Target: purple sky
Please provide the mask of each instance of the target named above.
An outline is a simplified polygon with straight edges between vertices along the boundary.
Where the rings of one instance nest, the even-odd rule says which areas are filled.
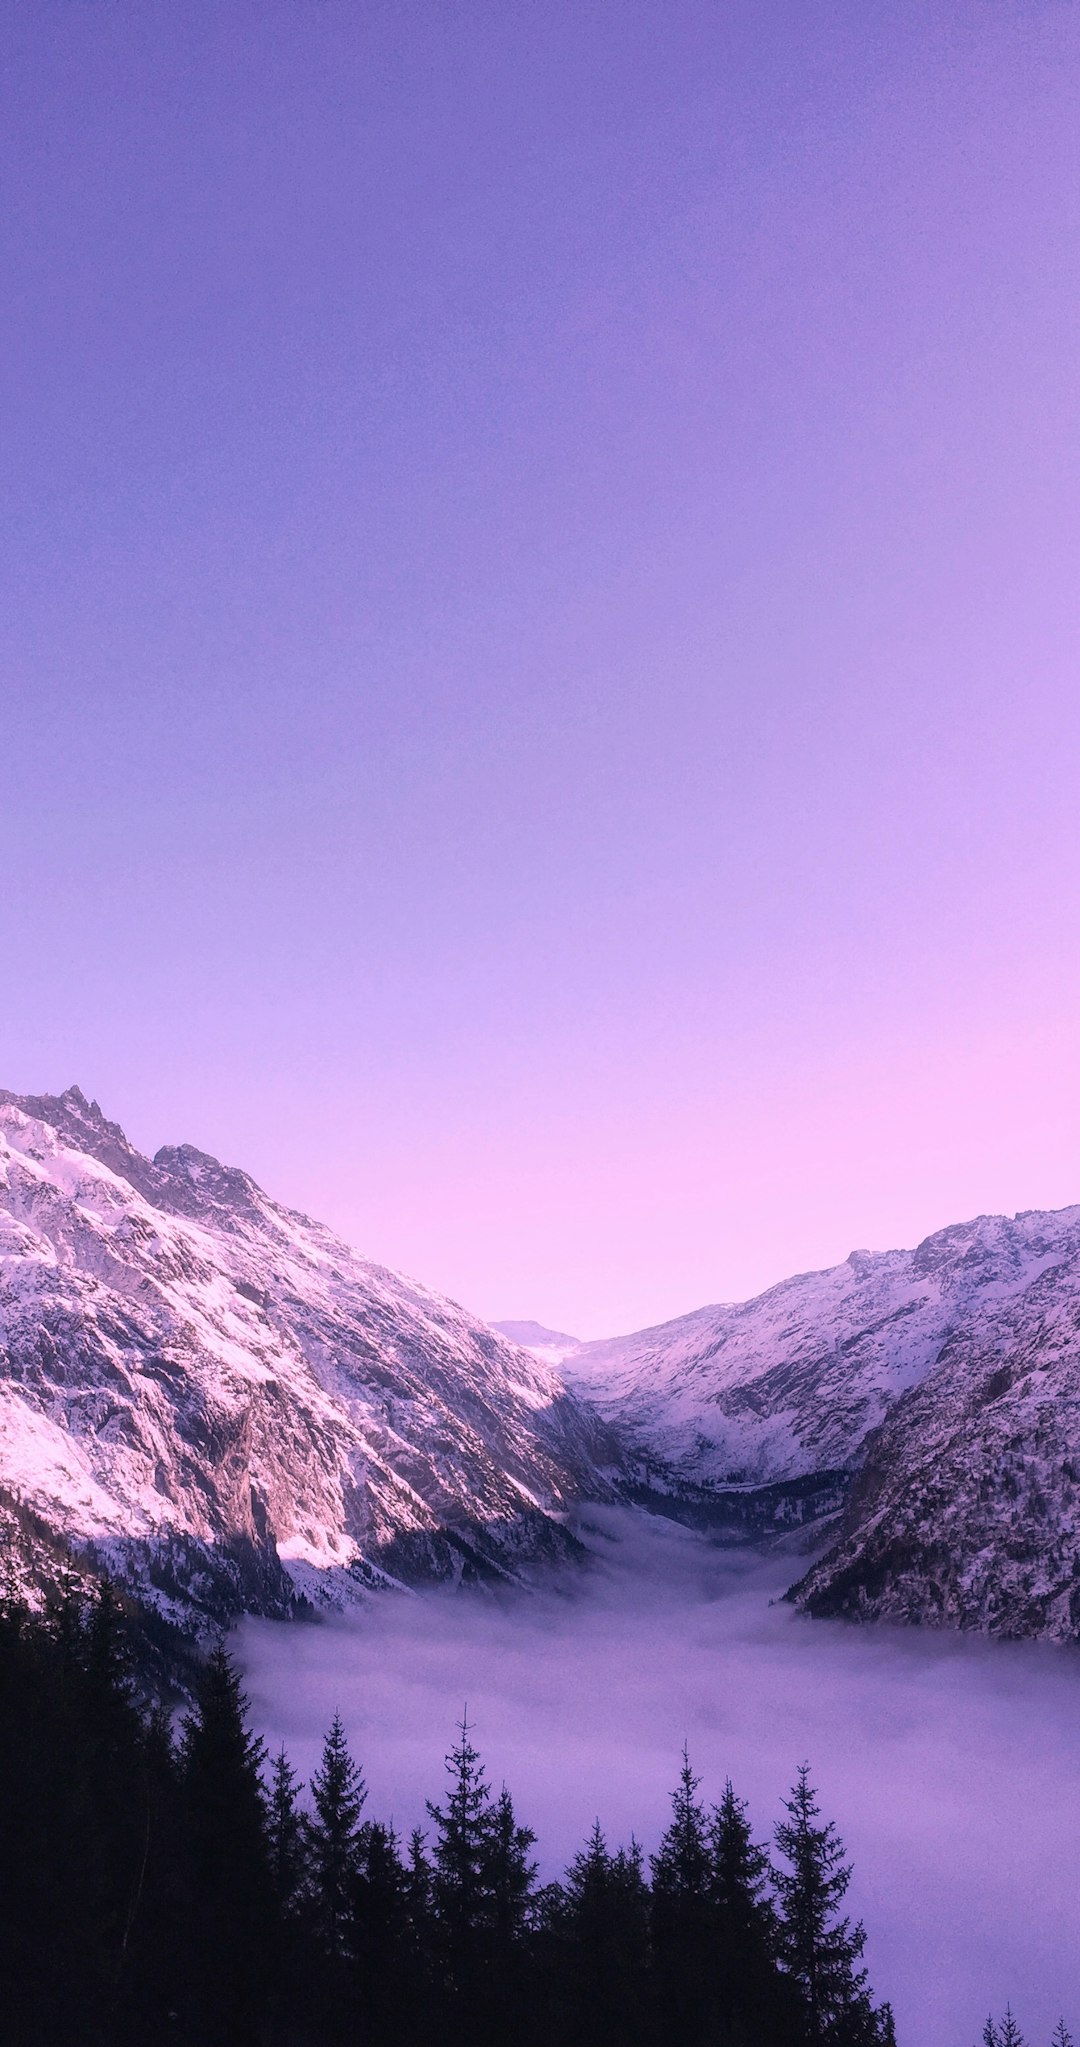
[[[59,1089],[76,1079],[146,1147],[187,1138],[249,1167],[269,1189],[487,1314],[534,1315],[586,1335],[615,1332],[978,1212],[1080,1200],[1080,631],[1080,9],[1066,0],[544,0],[184,0],[24,0],[0,6],[4,415],[0,1085]]]

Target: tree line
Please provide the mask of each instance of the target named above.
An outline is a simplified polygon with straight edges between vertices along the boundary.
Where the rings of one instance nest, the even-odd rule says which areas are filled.
[[[842,1910],[851,1872],[834,1824],[822,1817],[808,1771],[800,1769],[770,1854],[754,1840],[743,1803],[728,1783],[717,1806],[707,1809],[685,1754],[666,1833],[648,1863],[638,1843],[611,1848],[598,1822],[558,1883],[539,1883],[532,1831],[520,1822],[508,1789],[493,1790],[465,1720],[446,1759],[445,1792],[407,1842],[367,1811],[366,1787],[337,1717],[306,1795],[284,1750],[271,1760],[250,1727],[239,1677],[223,1647],[208,1655],[178,1727],[164,1707],[141,1704],[134,1687],[122,1613],[107,1584],[91,1598],[73,1590],[43,1616],[10,1601],[0,1612],[0,2004],[8,2047],[417,2047],[432,2040],[451,2047],[733,2047],[888,2047],[896,2041],[889,2006],[875,2003],[862,1962],[865,1931]],[[985,2047],[1019,2047],[1010,2016],[984,2033]]]

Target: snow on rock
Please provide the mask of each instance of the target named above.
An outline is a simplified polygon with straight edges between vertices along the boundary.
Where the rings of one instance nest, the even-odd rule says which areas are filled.
[[[647,1492],[699,1501],[733,1486],[751,1487],[759,1524],[832,1513],[843,1499],[827,1479],[845,1473],[847,1498],[835,1545],[792,1593],[809,1613],[969,1627],[995,1633],[1080,1640],[1080,1207],[980,1219],[939,1231],[912,1251],[857,1252],[835,1269],[795,1277],[742,1305],[711,1307],[633,1336],[582,1346],[562,1362],[568,1384],[595,1404],[620,1442],[625,1465]]]
[[[913,1251],[853,1252],[841,1266],[788,1279],[746,1303],[710,1307],[627,1337],[584,1344],[563,1360],[566,1383],[597,1406],[638,1468],[667,1484],[760,1485],[823,1471],[851,1471],[861,1463],[866,1442],[900,1398],[927,1376],[958,1328],[976,1324],[1037,1285],[1043,1274],[1080,1257],[1080,1207],[1055,1213],[982,1218],[938,1232]]]
[[[248,1176],[185,1144],[146,1158],[75,1087],[59,1097],[0,1096],[0,1488],[30,1516],[147,1591],[164,1610],[225,1618],[238,1611],[289,1612],[299,1586],[310,1599],[419,1576],[519,1575],[537,1560],[573,1549],[560,1517],[573,1499],[610,1490],[597,1465],[612,1457],[602,1429],[546,1364],[425,1287],[361,1258],[328,1230],[270,1200]]]
[[[362,1595],[365,1589],[426,1579],[517,1578],[576,1551],[564,1520],[575,1501],[625,1492],[750,1541],[844,1509],[835,1545],[795,1590],[807,1611],[1080,1640],[1080,1209],[979,1219],[936,1233],[913,1251],[855,1252],[842,1266],[793,1278],[748,1303],[711,1307],[625,1338],[585,1344],[535,1323],[489,1326],[417,1283],[361,1258],[326,1229],[270,1200],[248,1176],[185,1144],[146,1158],[76,1088],[59,1097],[0,1096],[0,1577],[41,1593],[70,1570],[106,1568],[182,1629]]]
[[[1074,1248],[1020,1290],[954,1330],[922,1384],[897,1405],[870,1442],[832,1549],[792,1592],[809,1613],[879,1621],[954,1626],[1009,1636],[1080,1642],[1080,1261]]]

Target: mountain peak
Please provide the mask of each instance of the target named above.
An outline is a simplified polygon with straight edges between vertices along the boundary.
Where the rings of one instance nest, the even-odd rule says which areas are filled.
[[[8,1090],[0,1090],[0,1106],[11,1106],[69,1136],[75,1135],[84,1141],[88,1134],[100,1140],[106,1140],[113,1146],[119,1145],[125,1153],[130,1153],[132,1149],[120,1125],[107,1119],[97,1099],[88,1100],[81,1088],[75,1082],[60,1094],[20,1095]]]
[[[0,1485],[96,1569],[103,1563],[139,1597],[217,1625],[244,1610],[283,1614],[303,1595],[338,1599],[390,1578],[518,1578],[544,1561],[578,1554],[562,1518],[574,1498],[610,1497],[608,1437],[542,1362],[531,1363],[464,1310],[361,1258],[327,1231],[264,1196],[247,1174],[186,1143],[145,1158],[74,1086],[57,1096],[0,1096],[8,1144],[0,1144]]]

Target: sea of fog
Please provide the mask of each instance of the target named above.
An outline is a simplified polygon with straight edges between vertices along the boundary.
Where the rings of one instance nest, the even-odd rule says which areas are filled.
[[[706,1795],[718,1795],[729,1773],[763,1836],[770,1832],[797,1764],[805,1759],[856,1866],[850,1900],[869,1928],[867,1956],[877,1994],[893,1998],[901,2047],[974,2047],[987,2011],[1011,2001],[1032,2047],[1043,2047],[1060,2012],[1080,2036],[1080,1661],[1078,1652],[807,1621],[776,1600],[804,1560],[726,1549],[664,1520],[606,1510],[591,1512],[584,1533],[595,1561],[574,1585],[510,1597],[479,1594],[384,1595],[348,1617],[305,1626],[247,1622],[236,1638],[257,1723],[273,1747],[283,1742],[309,1777],[328,1721],[339,1707],[370,1787],[370,1809],[406,1830],[424,1819],[424,1798],[442,1796],[444,1757],[465,1705],[492,1781],[509,1783],[521,1816],[537,1830],[543,1873],[557,1873],[598,1815],[613,1843],[636,1833],[648,1850],[662,1831],[685,1737]]]

